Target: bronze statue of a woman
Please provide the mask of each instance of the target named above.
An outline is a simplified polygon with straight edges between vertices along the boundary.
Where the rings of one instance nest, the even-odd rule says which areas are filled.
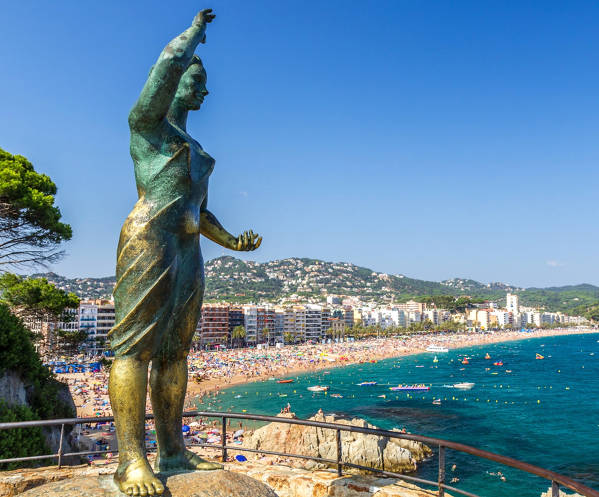
[[[118,246],[115,290],[116,324],[109,334],[110,344],[116,356],[111,369],[109,384],[110,399],[115,418],[120,461],[114,480],[127,495],[150,495],[164,493],[164,486],[155,476],[146,458],[145,445],[145,412],[149,365],[151,361],[150,388],[152,405],[155,416],[158,447],[155,469],[161,471],[188,469],[218,469],[220,465],[207,462],[185,449],[182,433],[182,414],[187,382],[187,357],[202,305],[204,286],[204,272],[199,240],[200,234],[230,250],[247,251],[257,249],[262,240],[250,230],[237,237],[227,232],[207,209],[208,180],[215,162],[186,131],[187,111],[199,109],[206,95],[206,74],[200,58],[193,54],[199,43],[204,43],[206,26],[215,18],[210,9],[198,13],[190,27],[166,45],[152,69],[140,95],[129,116],[131,136],[130,147],[139,199],[123,225]]]

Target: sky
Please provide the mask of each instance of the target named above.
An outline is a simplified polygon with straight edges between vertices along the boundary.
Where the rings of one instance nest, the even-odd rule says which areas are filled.
[[[437,281],[457,277],[534,287],[599,282],[599,139],[599,3],[550,1],[463,2],[395,0],[359,1],[229,0],[203,4],[186,0],[104,1],[100,2],[23,0],[3,3],[0,36],[0,148],[26,156],[40,172],[48,174],[58,185],[57,203],[75,235],[64,247],[68,255],[51,269],[68,277],[113,275],[120,227],[137,200],[126,119],[151,67],[165,45],[188,27],[198,10],[212,6],[217,17],[207,30],[207,43],[197,48],[207,70],[209,93],[201,110],[190,114],[188,130],[217,161],[210,182],[208,206],[226,228],[235,234],[250,228],[264,236],[262,246],[254,253],[234,253],[203,239],[201,243],[205,260],[225,254],[260,261],[297,257],[349,262],[378,271]]]

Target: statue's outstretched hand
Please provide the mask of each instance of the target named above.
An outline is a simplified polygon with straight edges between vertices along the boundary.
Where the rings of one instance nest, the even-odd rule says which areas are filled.
[[[252,230],[246,231],[237,237],[237,242],[236,251],[252,251],[256,249],[260,246],[262,239],[258,234],[254,234]]]
[[[212,13],[212,9],[204,9],[197,14],[194,19],[192,24],[201,28],[205,30],[207,23],[211,23],[216,16]],[[205,43],[206,39],[205,33],[200,43]]]

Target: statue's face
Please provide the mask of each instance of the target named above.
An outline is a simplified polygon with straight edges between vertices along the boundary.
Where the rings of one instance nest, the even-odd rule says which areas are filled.
[[[205,96],[209,93],[206,87],[206,73],[203,67],[198,64],[192,64],[184,73],[180,80],[176,95],[176,99],[183,103],[190,110],[198,110],[201,106]]]

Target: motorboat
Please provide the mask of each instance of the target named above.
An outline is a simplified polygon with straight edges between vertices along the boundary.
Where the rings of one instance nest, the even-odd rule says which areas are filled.
[[[365,381],[367,382],[362,382],[357,384],[357,386],[373,386],[377,385],[377,382],[375,381]]]
[[[278,380],[277,383],[280,384],[285,384],[292,383],[295,381],[292,379],[286,379],[282,380]]]
[[[308,390],[314,392],[324,392],[328,391],[330,387],[328,386],[317,385],[313,386],[307,387]]]
[[[400,385],[394,387],[390,387],[391,392],[392,391],[426,391],[430,390],[430,387],[422,384],[418,385],[404,385],[400,384]]]
[[[431,345],[426,348],[427,353],[428,352],[445,353],[449,352],[449,349],[438,345]]]
[[[475,383],[469,382],[460,382],[462,383],[457,383],[453,385],[454,388],[464,390],[468,390],[472,389],[475,385]]]

